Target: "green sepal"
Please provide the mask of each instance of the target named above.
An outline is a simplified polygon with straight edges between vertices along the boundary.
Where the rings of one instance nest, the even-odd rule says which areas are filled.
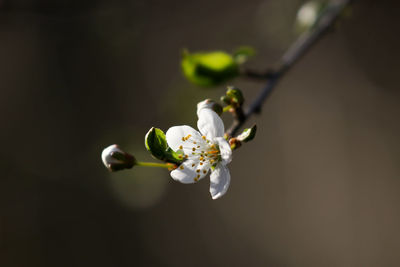
[[[168,145],[166,139],[165,133],[160,129],[153,127],[148,131],[145,137],[145,147],[151,154],[155,158],[167,162],[179,164],[183,162],[183,153],[174,152]]]
[[[252,47],[248,46],[243,46],[241,47],[240,47],[234,51],[233,56],[236,63],[240,65],[241,64],[245,63],[249,58],[255,55],[255,51]]]
[[[256,135],[257,127],[255,124],[253,127],[244,129],[242,133],[238,136],[235,138],[242,142],[248,142],[254,139],[255,135]]]
[[[181,64],[183,72],[186,78],[193,83],[197,85],[204,86],[214,86],[222,83],[239,75],[239,67],[235,60],[233,56],[225,52],[221,51],[190,53],[184,50]]]

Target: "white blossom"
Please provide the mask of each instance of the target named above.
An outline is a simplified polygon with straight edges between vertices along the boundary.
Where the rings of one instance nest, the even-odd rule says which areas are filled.
[[[184,153],[185,161],[176,169],[171,172],[171,178],[182,183],[188,184],[197,182],[206,176],[211,169],[210,182],[210,192],[213,199],[218,199],[226,193],[230,183],[230,173],[226,165],[232,160],[232,151],[228,142],[223,137],[225,132],[223,123],[220,117],[213,110],[206,108],[200,108],[198,111],[198,120],[197,125],[200,132],[187,125],[171,127],[166,134],[166,139],[169,146],[175,151],[180,151]]]

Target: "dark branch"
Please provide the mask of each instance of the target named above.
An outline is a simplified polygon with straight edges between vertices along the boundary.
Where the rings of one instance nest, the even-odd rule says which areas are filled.
[[[253,70],[247,69],[243,69],[240,71],[240,75],[243,77],[251,79],[261,80],[265,80],[269,79],[273,76],[274,72],[273,70],[268,70],[264,72],[258,72]]]
[[[270,71],[264,74],[255,74],[254,72],[246,73],[248,77],[254,76],[257,78],[267,78],[268,80],[258,97],[255,99],[244,113],[241,120],[235,119],[231,126],[227,131],[230,136],[234,136],[252,114],[260,112],[262,106],[273,90],[279,81],[284,75],[308,50],[315,43],[332,27],[344,9],[350,4],[351,0],[331,0],[316,24],[313,29],[302,34],[292,45],[281,58],[278,68],[274,71]]]

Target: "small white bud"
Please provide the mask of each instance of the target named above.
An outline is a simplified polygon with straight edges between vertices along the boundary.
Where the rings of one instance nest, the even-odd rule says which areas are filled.
[[[206,108],[210,109],[214,111],[219,115],[221,115],[223,110],[222,106],[217,103],[214,101],[210,99],[205,99],[207,100],[202,101],[197,104],[197,114],[199,117],[199,113],[202,109]]]
[[[128,153],[127,153],[120,149],[119,145],[113,144],[115,145],[111,145],[103,150],[101,157],[104,164],[106,168],[110,171],[116,171],[124,169],[128,169],[132,168],[135,164],[136,161],[134,157]]]
[[[321,4],[316,1],[310,1],[301,6],[302,7],[298,10],[297,17],[297,23],[298,23],[300,27],[307,29],[313,26],[315,23],[317,21],[321,5]]]

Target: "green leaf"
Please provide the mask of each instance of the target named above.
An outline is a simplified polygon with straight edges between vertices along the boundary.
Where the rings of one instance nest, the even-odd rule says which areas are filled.
[[[239,75],[239,68],[233,56],[227,53],[222,51],[204,52],[195,53],[191,54],[187,51],[184,51],[181,65],[184,74],[187,79],[193,83],[202,86],[212,86],[220,84]]]
[[[236,63],[240,65],[241,64],[245,63],[248,59],[249,58],[255,55],[255,51],[252,47],[248,46],[244,46],[240,47],[234,51],[233,56]]]
[[[256,134],[257,128],[257,127],[255,124],[253,127],[244,129],[242,133],[238,136],[236,137],[239,141],[243,142],[247,142],[253,140]]]
[[[160,129],[153,127],[148,131],[145,137],[145,147],[151,154],[155,158],[164,161],[178,164],[183,162],[183,154],[175,152],[168,146],[164,132]]]

